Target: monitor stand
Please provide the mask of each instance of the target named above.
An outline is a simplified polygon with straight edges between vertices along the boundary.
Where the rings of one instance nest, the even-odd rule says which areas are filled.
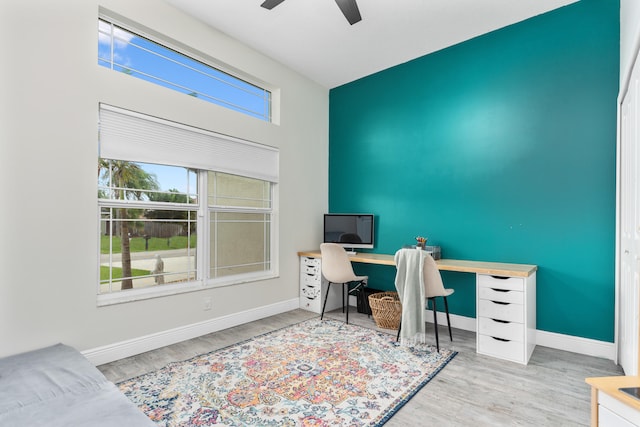
[[[356,251],[352,248],[345,248],[345,250],[349,256],[352,256],[356,255]]]

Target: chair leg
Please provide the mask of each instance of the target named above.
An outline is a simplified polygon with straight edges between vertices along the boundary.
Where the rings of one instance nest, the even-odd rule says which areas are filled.
[[[399,340],[400,335],[401,331],[401,327],[402,325],[401,321],[400,321],[397,334],[396,341],[397,343]]]
[[[361,292],[360,291],[364,284],[364,281],[360,281],[358,282],[349,282],[342,285],[347,287],[346,288],[346,322],[348,325],[349,302],[349,297],[352,293],[353,294],[357,296],[357,292]],[[344,312],[344,307],[345,289],[343,289],[343,310]],[[351,288],[350,290],[350,285],[351,283],[355,283],[355,285],[352,290]]]
[[[434,298],[429,298],[432,302],[433,307],[434,319],[435,334],[437,350],[439,353],[439,340],[438,331],[437,316],[436,299]]]
[[[328,298],[329,292],[331,286],[331,282],[328,282],[326,296],[325,294],[325,299],[323,305],[321,315],[321,319],[319,320],[322,320]]]
[[[450,339],[452,342],[452,333],[450,321],[448,306],[447,298],[445,295],[444,300],[445,308],[447,320]]]
[[[349,284],[348,283],[344,284],[343,285],[343,310],[344,308],[345,288],[346,285],[346,292],[347,296],[346,305],[346,324],[350,323],[349,322],[349,303],[348,299],[349,293]]]

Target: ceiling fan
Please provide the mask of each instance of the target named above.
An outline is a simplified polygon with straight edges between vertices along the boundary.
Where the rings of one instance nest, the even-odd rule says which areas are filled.
[[[335,0],[338,6],[349,23],[352,25],[362,20],[356,1],[357,0]],[[271,10],[276,6],[283,2],[285,0],[265,0],[261,5],[261,7]]]

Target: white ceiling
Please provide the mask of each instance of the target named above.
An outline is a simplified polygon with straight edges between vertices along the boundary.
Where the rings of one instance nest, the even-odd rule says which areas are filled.
[[[165,0],[174,6],[302,74],[328,88],[332,88],[477,36],[577,1],[573,0],[357,0],[362,20],[352,26],[347,22],[334,0],[286,0],[270,11],[259,6],[263,0]]]

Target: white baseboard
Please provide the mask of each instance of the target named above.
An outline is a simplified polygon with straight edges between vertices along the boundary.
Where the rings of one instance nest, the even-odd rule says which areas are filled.
[[[257,320],[289,311],[299,308],[300,302],[299,298],[289,300],[217,318],[160,332],[88,350],[82,351],[83,355],[88,358],[90,362],[97,366],[103,364],[183,341]]]
[[[96,366],[197,337],[299,308],[299,297],[290,300],[229,315],[120,342],[81,352]],[[536,334],[536,344],[542,346],[611,360],[615,360],[615,345],[612,343],[543,331],[538,330]],[[476,319],[458,315],[450,314],[451,326],[458,329],[476,332]],[[446,314],[438,311],[438,325],[446,325]],[[426,318],[428,322],[433,322],[433,315],[431,310],[426,310]]]
[[[476,332],[476,319],[458,315],[450,314],[451,326],[454,328]],[[439,326],[440,325],[447,325],[446,313],[438,311],[437,316]],[[433,310],[426,310],[425,318],[428,323],[433,323]]]
[[[590,356],[603,358],[611,360],[615,360],[615,344],[591,339],[537,330],[536,333],[536,345],[582,354]],[[452,314],[450,317],[452,327],[464,330],[472,331],[476,332],[476,319]],[[446,314],[442,312],[438,311],[438,325],[446,325]],[[426,318],[427,322],[433,323],[433,314],[431,310],[427,310]]]
[[[616,354],[614,343],[606,342],[574,336],[567,335],[538,330],[536,332],[536,345],[602,358],[615,361]],[[459,315],[451,314],[450,317],[452,327],[459,329],[476,332],[476,319]],[[438,311],[438,325],[446,325],[446,313]],[[426,309],[426,322],[433,323],[433,311]],[[351,297],[350,302],[355,305],[355,297]]]
[[[615,361],[616,353],[614,343],[606,342],[579,337],[537,330],[536,335],[536,344],[542,346],[591,356],[609,359]]]

